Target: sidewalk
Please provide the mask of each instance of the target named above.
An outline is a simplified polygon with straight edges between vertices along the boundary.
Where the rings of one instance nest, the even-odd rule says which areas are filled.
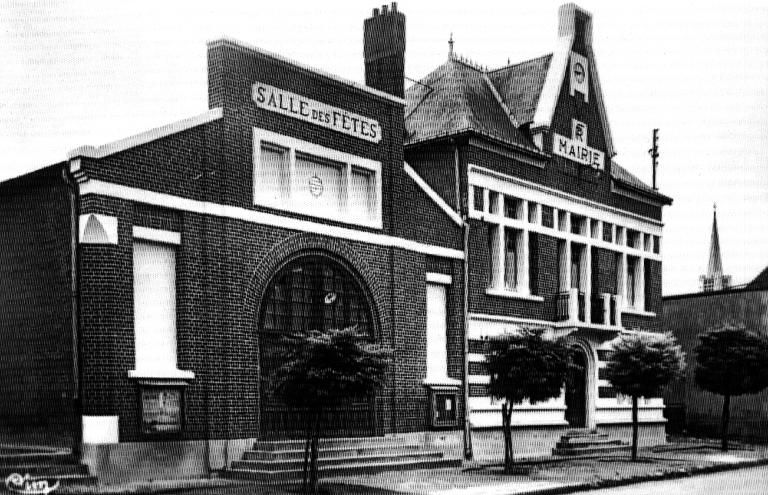
[[[551,457],[520,464],[531,468],[528,475],[504,475],[499,465],[392,472],[321,478],[321,487],[326,493],[337,494],[356,493],[377,495],[403,493],[426,495],[504,495],[569,493],[581,490],[635,483],[642,481],[664,479],[764,464],[768,464],[768,446],[755,446],[733,443],[731,451],[724,453],[718,450],[718,442],[687,439],[678,439],[672,443],[654,448],[640,450],[638,462],[630,462],[628,451],[592,458],[573,458],[563,460]],[[58,493],[110,493],[114,494],[195,493],[218,493],[223,495],[253,493],[254,483],[214,479],[171,482],[137,483],[128,485],[85,487],[81,489],[62,488]],[[258,492],[271,495],[295,493],[290,486],[259,487]]]

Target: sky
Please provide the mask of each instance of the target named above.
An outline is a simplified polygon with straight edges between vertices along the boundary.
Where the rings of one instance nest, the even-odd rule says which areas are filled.
[[[699,275],[706,271],[714,202],[717,208],[723,266],[736,285],[750,281],[768,264],[768,1],[659,1],[627,2],[583,0],[576,3],[593,14],[593,46],[618,162],[649,183],[651,178],[650,147],[652,128],[659,128],[658,189],[675,200],[665,211],[663,289],[665,295],[697,291]],[[86,144],[99,145],[204,112],[207,108],[206,41],[227,36],[355,81],[363,81],[362,22],[381,1],[206,1],[46,1],[2,0],[0,18],[0,181],[65,159],[67,151]],[[493,68],[549,53],[555,48],[558,2],[547,0],[532,2],[475,0],[468,2],[400,0],[398,7],[406,16],[406,76],[418,80],[446,60],[449,35],[453,34],[456,53]]]

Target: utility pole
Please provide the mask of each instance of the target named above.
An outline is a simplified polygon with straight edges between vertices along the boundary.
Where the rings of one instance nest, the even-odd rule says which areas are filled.
[[[654,190],[657,190],[656,175],[656,171],[658,164],[658,159],[659,155],[658,148],[658,127],[653,129],[652,143],[652,147],[648,151],[652,158],[652,168],[653,172],[652,179],[652,185]]]

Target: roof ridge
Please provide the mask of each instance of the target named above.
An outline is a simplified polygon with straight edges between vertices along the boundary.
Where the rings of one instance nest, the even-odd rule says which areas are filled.
[[[548,57],[552,57],[553,53],[554,52],[550,52],[543,55],[537,57],[533,57],[513,64],[508,64],[505,66],[499,67],[495,69],[492,69],[486,72],[491,73],[513,68],[518,66]]]
[[[520,126],[515,116],[503,100],[494,84],[492,82],[487,72],[483,72],[483,79],[490,89],[494,97],[497,102],[502,108],[512,124],[515,128],[519,128]]]

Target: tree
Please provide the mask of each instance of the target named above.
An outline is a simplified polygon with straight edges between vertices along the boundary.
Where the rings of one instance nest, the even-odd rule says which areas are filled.
[[[281,363],[275,371],[272,384],[273,390],[288,405],[303,408],[309,411],[306,417],[306,437],[302,487],[304,492],[317,493],[317,479],[318,440],[321,435],[323,413],[354,397],[361,397],[371,393],[377,387],[383,384],[385,373],[391,354],[389,349],[371,342],[354,327],[322,331],[310,331],[305,333],[290,335],[284,338],[284,350],[280,356]],[[309,470],[309,484],[307,479]]]
[[[514,456],[511,432],[511,418],[513,407],[526,399],[533,403],[539,402],[560,396],[572,361],[570,348],[560,340],[547,340],[542,337],[544,329],[534,328],[522,328],[518,332],[505,334],[489,339],[488,369],[491,377],[489,391],[495,399],[502,400],[502,422],[504,441],[504,468],[506,474],[512,474],[514,467]]]
[[[728,451],[728,429],[730,417],[730,400],[732,396],[757,393],[768,387],[768,339],[743,327],[724,327],[711,330],[699,336],[700,342],[696,348],[697,366],[695,370],[695,380],[697,385],[704,390],[723,396],[723,406],[721,420],[721,450]]]
[[[633,461],[637,460],[638,440],[638,397],[656,397],[660,395],[664,387],[671,381],[682,376],[685,366],[684,354],[672,334],[658,334],[647,332],[624,333],[614,341],[610,359],[606,369],[606,378],[617,392],[632,397],[632,446],[631,457]]]

